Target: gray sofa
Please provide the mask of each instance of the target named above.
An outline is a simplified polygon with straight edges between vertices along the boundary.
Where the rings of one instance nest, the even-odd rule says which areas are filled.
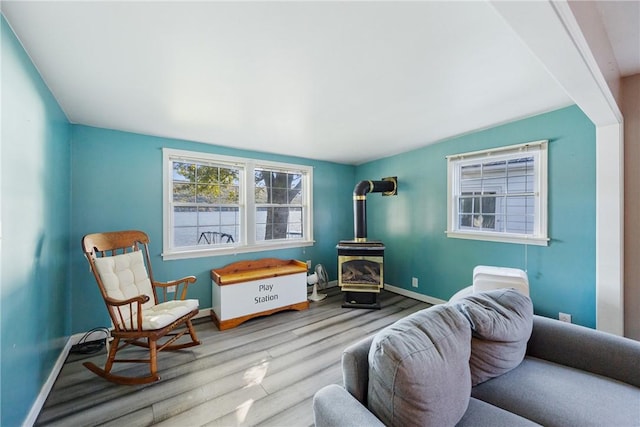
[[[342,358],[344,387],[335,384],[324,387],[315,394],[313,403],[315,427],[334,426],[430,425],[487,426],[640,426],[640,342],[534,315],[530,299],[512,290],[498,290],[475,295],[420,311],[345,349]]]

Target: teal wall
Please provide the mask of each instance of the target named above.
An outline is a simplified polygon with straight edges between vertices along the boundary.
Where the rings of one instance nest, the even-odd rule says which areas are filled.
[[[69,301],[70,159],[70,126],[66,118],[3,17],[0,22],[1,30],[2,95],[1,168],[1,211],[2,229],[0,273],[0,340],[1,426],[20,425],[27,415],[58,357],[69,335],[71,314]]]
[[[357,180],[379,178],[398,175],[400,193],[395,197],[384,197],[374,194],[368,196],[368,238],[381,240],[386,244],[385,282],[406,289],[441,299],[447,299],[460,289],[470,284],[474,266],[481,264],[528,269],[531,296],[537,313],[556,319],[559,311],[571,313],[575,323],[595,328],[595,223],[596,201],[595,127],[581,111],[575,106],[426,146],[420,149],[361,165],[356,172]],[[549,169],[549,233],[551,241],[548,247],[454,239],[445,237],[447,221],[447,173],[445,155],[538,140],[549,139],[548,165]],[[419,278],[419,289],[411,287],[411,277]]]
[[[72,280],[73,332],[85,331],[95,327],[108,325],[108,317],[94,280],[82,255],[80,243],[83,235],[88,233],[124,229],[140,229],[149,233],[154,275],[157,280],[168,280],[194,274],[199,281],[190,289],[190,297],[199,299],[201,308],[211,307],[211,289],[210,270],[239,260],[272,257],[291,259],[312,260],[312,264],[323,263],[327,268],[331,279],[335,279],[337,268],[335,246],[339,239],[352,236],[352,214],[350,208],[355,171],[353,166],[240,150],[205,144],[74,125],[73,130],[72,154],[73,186],[71,249]],[[314,167],[314,237],[317,243],[311,247],[180,260],[163,261],[160,254],[162,250],[162,147],[310,165]]]

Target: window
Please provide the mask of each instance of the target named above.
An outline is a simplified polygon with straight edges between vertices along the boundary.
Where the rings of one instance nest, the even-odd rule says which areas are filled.
[[[168,259],[185,258],[313,245],[311,209],[312,167],[168,149],[163,149],[164,174],[163,178],[164,206],[163,223],[164,227],[163,258]]]
[[[538,141],[525,144],[469,153],[448,156],[448,214],[447,233],[448,237],[541,245],[548,245],[547,226],[547,141]]]

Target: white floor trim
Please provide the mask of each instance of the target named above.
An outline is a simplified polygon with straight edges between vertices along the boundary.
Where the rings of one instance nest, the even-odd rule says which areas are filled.
[[[406,289],[387,284],[385,284],[384,289],[391,292],[424,302],[432,304],[441,304],[447,301],[433,297],[415,292],[407,290]]]
[[[30,427],[34,425],[41,410],[65,362],[73,343],[73,337],[70,337],[66,342],[60,354],[57,359],[47,380],[43,385],[27,416],[22,425],[25,426]]]
[[[431,304],[441,304],[447,302],[447,301],[426,295],[411,291],[398,287],[384,283],[384,289],[390,292],[405,296],[413,299]],[[333,280],[335,281],[331,281],[327,284],[327,288],[336,287],[338,286],[337,280]]]

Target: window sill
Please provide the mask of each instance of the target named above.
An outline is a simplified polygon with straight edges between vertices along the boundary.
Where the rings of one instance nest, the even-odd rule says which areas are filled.
[[[550,239],[545,237],[530,237],[514,234],[481,232],[445,231],[447,237],[451,238],[475,240],[487,241],[504,243],[523,244],[527,245],[548,246]]]
[[[202,248],[162,253],[163,260],[172,260],[198,258],[219,256],[226,255],[236,255],[236,254],[277,250],[313,246],[316,241],[305,241],[300,240],[296,241],[258,244],[250,246],[221,246],[214,248]]]

